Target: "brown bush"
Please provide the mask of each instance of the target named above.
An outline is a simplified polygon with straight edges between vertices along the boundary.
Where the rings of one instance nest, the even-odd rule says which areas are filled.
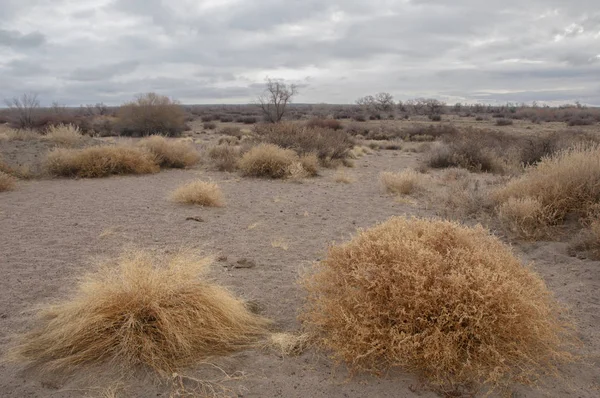
[[[200,181],[195,181],[180,187],[174,191],[171,197],[172,200],[179,203],[190,204],[211,207],[223,207],[225,204],[222,192],[219,186],[215,183]]]
[[[390,172],[382,172],[379,177],[381,185],[386,192],[391,193],[404,195],[408,195],[418,190],[422,187],[421,180],[424,177],[412,169],[408,169],[398,173]]]
[[[9,191],[14,189],[16,184],[16,179],[11,175],[3,171],[0,171],[0,192]]]
[[[148,93],[143,95],[138,96],[135,101],[124,104],[117,111],[117,121],[116,125],[117,129],[121,135],[134,136],[143,136],[157,134],[168,136],[179,136],[187,127],[185,123],[186,115],[185,110],[176,102],[165,96],[162,96],[155,93]]]
[[[132,251],[124,254],[115,261],[102,265],[99,270],[86,275],[70,298],[60,303],[43,308],[39,314],[39,320],[32,332],[22,336],[11,357],[27,362],[31,366],[45,372],[70,372],[105,363],[121,374],[131,374],[140,368],[152,370],[162,376],[171,377],[173,373],[187,366],[196,364],[203,360],[253,345],[265,332],[267,321],[249,312],[243,302],[237,299],[227,290],[207,280],[204,276],[212,259],[198,257],[190,253],[181,252],[167,259],[141,251]]]
[[[513,125],[513,121],[512,119],[508,119],[500,118],[496,120],[496,125],[499,126],[506,126]]]
[[[345,362],[351,369],[377,372],[398,366],[424,376],[434,385],[447,390],[474,383],[488,383],[492,387],[521,382],[534,384],[542,372],[556,370],[556,363],[572,357],[566,350],[568,329],[558,318],[558,305],[539,276],[521,264],[508,247],[480,226],[472,228],[451,222],[395,217],[382,224],[362,232],[348,243],[331,247],[328,254],[302,282],[308,292],[307,303],[300,317],[306,330],[319,345],[332,352],[334,358]]]
[[[153,135],[139,141],[138,146],[144,148],[154,154],[157,163],[163,168],[185,168],[197,164],[200,159],[200,155],[192,145],[188,142],[172,139],[168,139],[162,136]]]
[[[319,171],[319,161],[318,157],[314,154],[305,154],[300,157],[300,163],[302,167],[306,172],[310,176],[317,176]]]
[[[154,156],[148,151],[141,148],[129,146],[98,146],[81,149],[74,149],[58,148],[53,150],[48,154],[45,165],[50,174],[57,176],[89,178],[104,177],[115,174],[145,174],[159,172],[159,167]]]
[[[257,177],[284,178],[292,164],[299,161],[298,155],[293,151],[288,149],[284,149],[276,145],[270,144],[261,144],[252,148],[242,156],[238,164],[239,168],[243,175]]]
[[[46,131],[46,138],[56,144],[67,147],[72,147],[78,145],[82,140],[82,136],[81,132],[77,126],[71,125],[59,125],[48,127]]]
[[[324,119],[314,118],[309,120],[306,124],[306,128],[323,128],[335,130],[339,130],[343,129],[342,123],[340,121],[333,119]]]
[[[206,122],[204,123],[203,124],[203,129],[209,130],[213,130],[217,128],[217,127],[216,123],[212,122]]]
[[[232,136],[234,137],[241,138],[243,134],[242,133],[241,128],[236,126],[228,126],[220,130],[220,133],[224,135]]]
[[[237,170],[238,164],[241,157],[241,148],[239,147],[226,144],[220,144],[220,145],[212,147],[207,151],[207,155],[211,162],[217,170],[222,171],[226,171],[231,172]]]

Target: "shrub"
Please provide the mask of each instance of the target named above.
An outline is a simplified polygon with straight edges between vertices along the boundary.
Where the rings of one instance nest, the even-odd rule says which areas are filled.
[[[71,125],[60,125],[56,126],[51,126],[47,128],[46,133],[46,138],[51,141],[59,145],[69,147],[75,146],[80,143],[82,139],[82,135],[78,127]]]
[[[381,184],[386,192],[390,193],[406,195],[413,193],[416,190],[420,188],[420,180],[421,176],[414,170],[408,169],[398,173],[390,172],[382,172],[379,178]]]
[[[153,135],[139,141],[138,146],[146,149],[154,155],[159,166],[165,168],[185,168],[195,165],[200,159],[200,155],[189,142],[179,141],[172,139],[167,139],[163,136]]]
[[[597,217],[590,221],[586,227],[577,235],[569,245],[569,253],[573,255],[582,252],[586,252],[586,257],[595,260],[600,260],[600,218]]]
[[[300,163],[302,167],[306,172],[310,176],[317,176],[319,171],[319,161],[318,157],[314,154],[305,154],[300,157]]]
[[[233,122],[233,117],[229,116],[221,116],[219,119],[221,123]]]
[[[204,123],[203,124],[203,128],[207,130],[213,130],[217,128],[217,127],[216,123],[212,122],[206,122]]]
[[[311,128],[325,128],[335,130],[339,130],[343,129],[342,123],[337,120],[333,119],[325,119],[313,118],[306,123],[306,127]]]
[[[455,135],[459,133],[459,130],[454,126],[450,124],[444,124],[434,125],[430,124],[428,125],[414,125],[402,131],[401,134],[405,140],[412,141],[414,137],[433,137],[433,139],[437,139],[443,137],[450,137]]]
[[[261,144],[254,147],[244,154],[239,162],[239,167],[243,175],[257,177],[284,178],[289,168],[293,163],[298,161],[298,155],[293,151],[288,149],[284,149],[276,145],[270,144]]]
[[[182,186],[174,191],[171,197],[173,201],[180,203],[191,204],[210,207],[224,207],[224,201],[222,192],[219,186],[215,183],[200,181],[196,181]]]
[[[336,172],[333,177],[334,181],[340,183],[349,184],[354,183],[355,179],[352,175],[348,174],[345,170],[340,168]]]
[[[221,134],[235,137],[240,138],[242,137],[242,132],[240,127],[234,126],[230,126],[232,127],[226,127],[220,130]]]
[[[16,184],[16,179],[12,176],[4,171],[0,171],[0,192],[8,191],[14,189]]]
[[[148,93],[137,97],[135,101],[124,104],[117,111],[117,128],[121,135],[136,136],[142,136],[156,134],[171,136],[179,136],[187,127],[185,123],[186,115],[185,110],[176,102],[167,97],[152,93]]]
[[[213,115],[204,115],[200,118],[202,122],[210,122],[216,119],[215,118]]]
[[[597,123],[594,119],[590,118],[572,117],[567,122],[568,126],[584,126],[593,125]]]
[[[534,198],[513,198],[511,197],[497,208],[498,218],[504,228],[513,234],[521,238],[528,239],[538,239],[548,236],[548,224],[552,221],[552,217],[548,213],[548,209],[545,208],[540,201]]]
[[[432,121],[438,121],[438,122],[442,120],[442,116],[438,114],[433,114],[435,115],[429,115],[429,119]]]
[[[377,372],[398,366],[424,376],[435,386],[455,388],[461,385],[482,382],[489,383],[492,387],[517,382],[534,383],[539,374],[555,369],[556,362],[572,358],[566,350],[569,329],[558,319],[558,305],[539,276],[521,264],[508,247],[480,226],[470,228],[453,222],[394,217],[385,223],[361,232],[348,243],[330,247],[328,254],[302,282],[308,292],[307,303],[300,317],[306,330],[319,345],[332,352],[334,358],[345,362],[351,369]]]
[[[227,290],[209,281],[204,277],[211,260],[183,252],[168,259],[141,251],[133,251],[124,254],[114,262],[103,264],[100,270],[87,274],[69,299],[41,310],[39,320],[33,331],[23,336],[13,351],[13,358],[20,359],[39,369],[49,372],[68,372],[77,370],[84,366],[94,366],[107,362],[118,371],[129,375],[141,367],[151,370],[162,376],[171,377],[172,373],[213,356],[226,354],[251,345],[265,333],[266,321],[248,311],[245,305]]]
[[[526,199],[537,200],[544,211],[546,222],[550,225],[560,223],[570,213],[586,214],[591,207],[600,202],[600,144],[591,144],[589,145],[578,145],[572,148],[560,151],[549,157],[544,158],[538,164],[528,167],[521,177],[514,179],[494,193],[495,200],[501,205],[512,199]]]
[[[241,119],[240,117],[239,122],[246,124],[254,124],[258,122],[258,118],[254,116],[247,116],[242,118]]]
[[[496,125],[499,126],[506,126],[513,125],[513,121],[512,119],[508,119],[500,118],[496,120]]]
[[[237,170],[238,164],[241,157],[241,149],[238,147],[226,144],[222,145],[212,147],[208,150],[207,154],[212,163],[217,170],[222,171],[226,171],[231,172]]]
[[[46,160],[46,166],[50,174],[57,176],[89,178],[104,177],[115,174],[141,174],[154,173],[160,171],[154,156],[148,151],[143,149],[129,146],[98,146],[79,149],[56,148],[49,153]]]

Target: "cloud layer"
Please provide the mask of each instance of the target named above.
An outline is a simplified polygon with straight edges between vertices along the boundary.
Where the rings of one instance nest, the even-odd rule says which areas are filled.
[[[7,98],[26,92],[37,92],[46,103],[54,101],[70,105],[100,102],[117,104],[143,92],[154,91],[174,97],[186,103],[250,103],[260,90],[265,77],[281,78],[303,86],[297,102],[351,103],[360,96],[381,91],[391,92],[397,100],[425,96],[453,102],[516,102],[536,100],[549,103],[580,102],[600,105],[600,13],[596,0],[506,0],[494,3],[471,0],[444,1],[440,0],[147,0],[0,0],[0,97]]]

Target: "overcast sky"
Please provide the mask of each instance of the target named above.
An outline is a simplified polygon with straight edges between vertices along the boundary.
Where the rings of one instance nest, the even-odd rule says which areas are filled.
[[[185,103],[251,103],[268,76],[296,83],[302,88],[295,102],[320,103],[351,103],[360,96],[385,91],[402,100],[417,97],[433,97],[450,102],[530,102],[535,100],[557,104],[578,100],[584,103],[600,105],[600,0],[211,0],[0,0],[0,100],[26,92],[37,92],[45,104],[54,101],[68,105],[96,103],[118,104],[140,93],[152,91],[171,96]]]

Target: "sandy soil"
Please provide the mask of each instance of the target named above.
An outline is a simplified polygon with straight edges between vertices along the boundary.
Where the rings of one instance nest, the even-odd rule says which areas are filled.
[[[382,151],[357,160],[355,168],[347,170],[357,181],[349,185],[333,182],[334,170],[326,170],[322,176],[302,184],[279,181],[239,178],[236,174],[202,171],[198,169],[165,171],[155,175],[87,180],[45,180],[20,182],[17,191],[0,193],[0,353],[6,349],[13,334],[26,329],[31,319],[30,309],[36,304],[49,302],[67,296],[72,289],[74,279],[89,267],[91,258],[117,255],[127,244],[166,252],[185,245],[228,258],[214,264],[213,276],[245,299],[256,301],[281,330],[293,331],[299,328],[296,316],[302,304],[302,293],[295,283],[302,269],[321,258],[330,242],[346,240],[360,227],[368,227],[393,215],[411,214],[423,216],[433,215],[435,211],[424,198],[402,202],[381,192],[377,179],[379,172],[417,166],[421,154],[398,151]],[[423,388],[413,376],[398,372],[381,377],[361,376],[350,379],[344,367],[335,368],[328,359],[310,350],[297,357],[282,358],[272,352],[258,350],[244,352],[214,362],[228,372],[244,371],[245,377],[226,384],[241,397],[436,397],[434,393]],[[546,391],[517,387],[514,397],[600,397],[600,263],[567,256],[564,244],[539,242],[514,247],[526,262],[535,261],[535,267],[561,301],[572,307],[583,346],[584,361],[564,369],[565,381],[550,380]],[[41,379],[22,372],[13,364],[1,363],[0,368],[0,397],[65,397],[98,396],[95,390],[83,390],[72,381]],[[210,179],[220,183],[227,201],[226,207],[218,209],[172,204],[166,198],[177,186],[197,178]],[[141,381],[126,388],[127,397],[168,397],[168,389]],[[258,264],[252,268],[234,268],[230,266],[243,257]],[[191,375],[202,378],[205,369],[190,370]],[[185,219],[200,216],[202,222]]]

